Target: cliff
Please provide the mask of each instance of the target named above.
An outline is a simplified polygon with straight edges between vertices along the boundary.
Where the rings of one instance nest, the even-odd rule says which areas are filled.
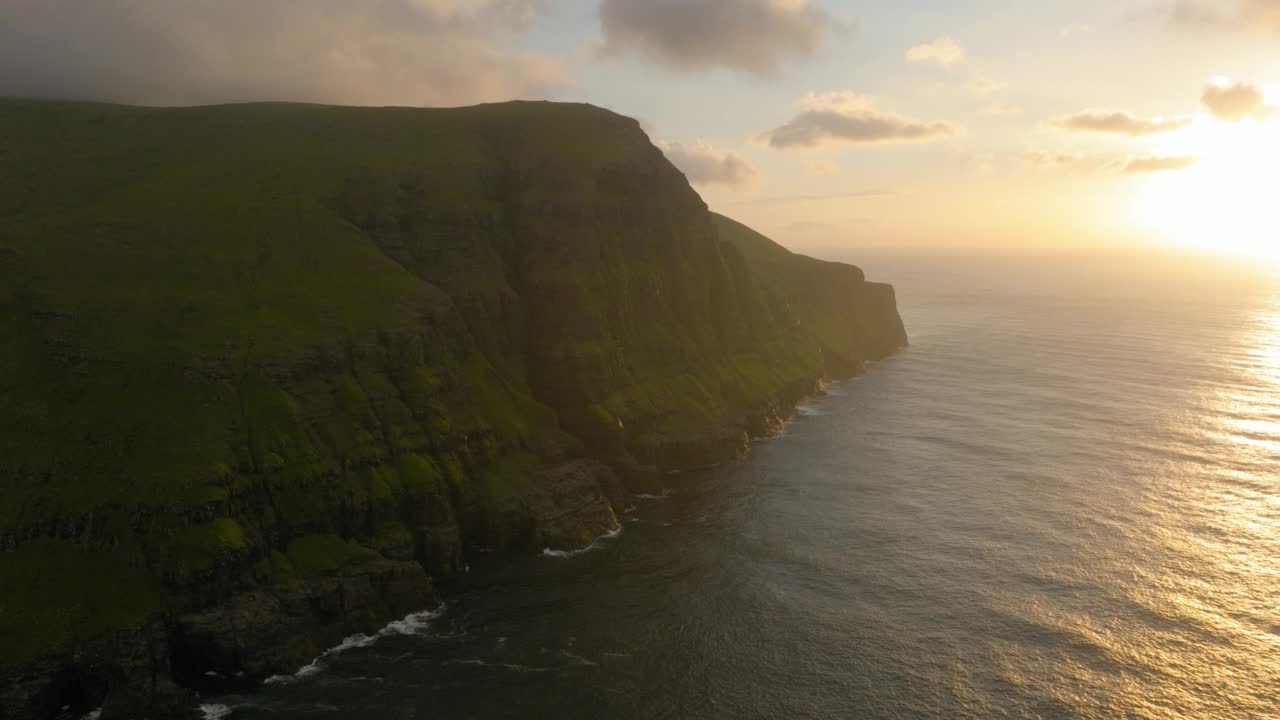
[[[866,282],[857,268],[797,256],[731,220],[714,215],[633,121],[590,106],[520,103],[447,110],[367,109],[274,104],[172,109],[0,100],[0,720],[41,719],[106,703],[103,718],[182,717],[190,712],[187,690],[213,674],[250,680],[296,669],[342,638],[435,604],[435,585],[462,571],[471,553],[579,548],[614,528],[627,492],[651,487],[660,471],[732,459],[773,428],[824,377],[849,375],[907,342],[890,287]]]

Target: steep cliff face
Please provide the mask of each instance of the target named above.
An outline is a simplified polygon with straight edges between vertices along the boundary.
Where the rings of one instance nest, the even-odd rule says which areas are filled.
[[[470,552],[580,547],[615,527],[627,490],[648,487],[660,470],[722,461],[744,452],[750,436],[767,434],[825,376],[852,374],[907,342],[890,287],[866,283],[857,268],[799,257],[708,209],[633,121],[587,106],[523,103],[450,110],[364,109],[285,105],[166,109],[3,101],[0,110],[0,719],[41,718],[107,701],[104,717],[180,716],[189,705],[181,688],[213,674],[251,679],[294,670],[343,637],[435,603],[433,584],[464,570]]]

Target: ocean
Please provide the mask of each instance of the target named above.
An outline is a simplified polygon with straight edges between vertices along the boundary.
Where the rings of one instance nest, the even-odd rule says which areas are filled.
[[[873,279],[895,283],[913,347],[802,407],[780,436],[761,442],[743,462],[667,477],[666,493],[635,499],[620,533],[579,554],[547,554],[492,568],[479,563],[439,612],[413,617],[374,638],[354,638],[301,671],[244,695],[205,698],[206,716],[247,719],[745,718],[1263,720],[1280,719],[1280,279],[1194,257],[885,255],[855,255]]]

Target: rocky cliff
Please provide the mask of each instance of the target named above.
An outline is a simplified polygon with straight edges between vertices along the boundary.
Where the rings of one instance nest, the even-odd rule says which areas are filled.
[[[868,283],[857,268],[797,256],[708,208],[633,121],[590,106],[521,103],[448,110],[366,109],[289,105],[164,109],[0,100],[0,720],[48,718],[105,704],[103,718],[183,717],[191,711],[189,689],[214,676],[252,680],[297,669],[342,638],[436,603],[435,586],[463,571],[472,553],[577,548],[614,529],[627,492],[651,487],[662,470],[720,462],[745,452],[750,437],[767,434],[825,377],[849,375],[907,342],[890,287]]]

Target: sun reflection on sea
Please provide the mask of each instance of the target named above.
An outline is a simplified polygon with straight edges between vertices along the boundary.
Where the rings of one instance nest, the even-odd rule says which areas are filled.
[[[1224,467],[1218,476],[1225,481],[1206,501],[1225,534],[1214,556],[1226,582],[1217,585],[1216,592],[1232,606],[1231,599],[1244,601],[1230,613],[1232,619],[1265,617],[1272,610],[1258,605],[1258,598],[1279,598],[1280,594],[1280,500],[1280,300],[1276,300],[1246,324],[1251,338],[1238,362],[1239,384],[1220,414],[1226,437],[1237,448],[1232,467]],[[1280,660],[1280,626],[1255,628],[1248,634],[1272,650],[1271,657]]]
[[[1227,434],[1231,441],[1241,446],[1242,455],[1259,454],[1258,460],[1280,462],[1280,301],[1249,322],[1251,337],[1248,345],[1249,349],[1240,363],[1240,368],[1252,382],[1223,397],[1222,416]]]
[[[1157,622],[1151,627],[1133,626],[1124,634],[1136,653],[1162,669],[1170,681],[1146,712],[1149,717],[1280,717],[1256,713],[1262,708],[1280,708],[1273,700],[1241,696],[1241,677],[1226,668],[1251,667],[1252,674],[1280,683],[1280,620],[1274,602],[1280,595],[1280,300],[1279,296],[1236,321],[1223,318],[1224,336],[1235,335],[1234,350],[1218,348],[1206,355],[1211,370],[1204,376],[1217,390],[1202,394],[1179,421],[1187,444],[1199,452],[1167,467],[1155,481],[1148,507],[1152,520],[1143,530],[1147,555],[1132,570],[1144,580],[1131,586],[1130,598]],[[1205,699],[1212,688],[1227,693],[1239,714],[1225,715]],[[1231,643],[1205,643],[1207,637],[1234,637]]]

